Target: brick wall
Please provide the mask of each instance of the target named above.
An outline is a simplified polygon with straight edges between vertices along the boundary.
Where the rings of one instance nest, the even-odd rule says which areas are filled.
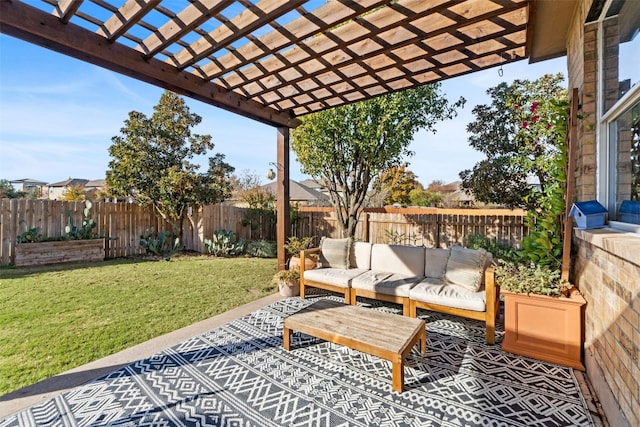
[[[590,23],[583,28],[584,47],[574,54],[581,57],[583,65],[582,86],[578,87],[581,98],[581,113],[583,117],[578,127],[578,137],[579,143],[576,148],[577,157],[576,162],[577,168],[575,172],[576,179],[575,196],[577,200],[588,200],[596,198],[597,165],[596,160],[596,136],[597,112],[597,97],[598,61],[597,44],[598,26]],[[576,44],[576,48],[581,47]]]
[[[588,303],[585,312],[585,362],[587,373],[594,387],[611,426],[640,426],[640,380],[640,242],[640,238],[604,229],[576,231],[574,237],[573,281],[580,289]],[[605,50],[603,56],[604,93],[598,94],[599,63],[598,44],[599,27],[597,23],[584,24],[593,0],[584,0],[579,2],[569,34],[567,49],[569,92],[578,87],[583,118],[578,125],[578,142],[576,146],[575,200],[588,200],[597,198],[597,152],[596,148],[599,116],[598,99],[602,97],[605,110],[614,104],[618,97],[617,67],[618,43],[617,19],[608,19],[603,26]]]
[[[640,415],[637,410],[640,405],[640,265],[637,254],[640,253],[640,238],[605,229],[577,231],[578,251],[574,267],[574,277],[587,301],[585,320],[585,345],[587,373],[591,378],[594,370],[600,370],[619,408],[619,415],[614,408],[604,409],[611,425],[624,425],[625,420],[613,421],[618,416],[623,415],[630,426],[640,425]]]

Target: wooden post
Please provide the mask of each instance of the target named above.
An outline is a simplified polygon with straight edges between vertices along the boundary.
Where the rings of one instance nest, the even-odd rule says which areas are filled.
[[[362,241],[367,242],[371,241],[370,240],[370,222],[369,213],[365,212],[363,212],[361,218],[363,219],[362,226]]]
[[[289,212],[290,208],[289,157],[289,128],[285,127],[279,127],[277,135],[277,178],[276,182],[277,188],[277,198],[276,202],[277,216],[277,250],[278,270],[284,270],[286,267],[286,253],[284,246],[290,232],[290,216]]]
[[[568,158],[566,177],[565,207],[563,238],[563,250],[562,255],[561,278],[569,282],[571,257],[572,219],[569,215],[570,210],[573,203],[575,184],[575,148],[577,137],[577,119],[578,101],[579,93],[577,88],[574,88],[572,92],[568,127],[567,142],[567,154]]]

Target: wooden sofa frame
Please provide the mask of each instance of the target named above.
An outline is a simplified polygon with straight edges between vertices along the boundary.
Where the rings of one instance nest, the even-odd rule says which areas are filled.
[[[306,296],[306,287],[319,288],[344,295],[345,304],[355,305],[357,296],[401,304],[403,308],[403,315],[411,317],[417,317],[417,309],[419,308],[477,320],[485,322],[486,328],[486,343],[495,344],[495,326],[500,307],[499,300],[500,289],[495,280],[495,267],[488,267],[485,271],[485,289],[486,311],[482,312],[423,302],[404,297],[395,296],[362,290],[322,283],[304,279],[305,259],[320,253],[320,247],[300,251],[300,296],[303,300]]]
[[[496,319],[499,313],[500,305],[499,297],[500,293],[500,289],[495,280],[495,271],[494,267],[488,267],[485,271],[485,289],[486,311],[483,312],[440,305],[410,299],[410,308],[409,317],[417,317],[417,309],[419,308],[449,314],[481,321],[485,322],[486,328],[486,342],[489,344],[495,344],[495,329]]]

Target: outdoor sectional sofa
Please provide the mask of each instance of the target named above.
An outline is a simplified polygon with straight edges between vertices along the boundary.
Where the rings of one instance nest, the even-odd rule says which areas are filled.
[[[495,341],[495,322],[499,308],[499,289],[496,284],[491,254],[481,249],[476,250],[455,246],[447,249],[385,244],[373,244],[366,242],[353,242],[349,239],[337,239],[323,238],[319,247],[300,251],[300,296],[304,298],[308,287],[320,288],[343,294],[346,304],[356,304],[357,296],[401,304],[404,316],[417,317],[417,308],[447,313],[473,319],[484,321],[486,326],[486,341],[492,345]],[[317,259],[317,268],[305,269],[305,258]]]

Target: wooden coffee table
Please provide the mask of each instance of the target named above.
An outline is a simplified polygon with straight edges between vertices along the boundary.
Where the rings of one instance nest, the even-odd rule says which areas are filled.
[[[419,343],[421,352],[424,356],[426,349],[426,336],[424,320],[386,313],[371,309],[350,305],[329,300],[319,300],[311,305],[289,316],[284,319],[283,345],[286,351],[290,350],[290,338],[293,330],[299,331],[306,334],[376,356],[383,358],[392,362],[392,386],[395,391],[402,392],[404,387],[404,360],[415,344]]]

